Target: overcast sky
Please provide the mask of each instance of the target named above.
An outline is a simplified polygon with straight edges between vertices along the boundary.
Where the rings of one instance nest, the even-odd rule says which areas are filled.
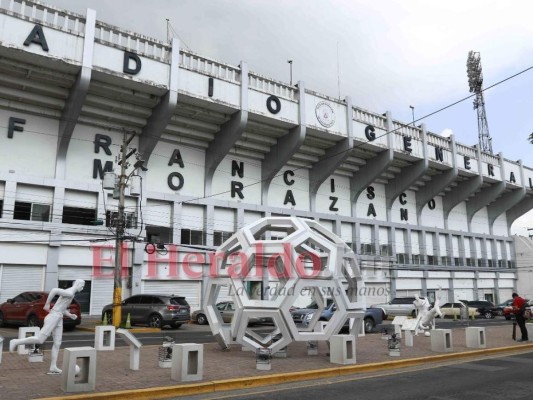
[[[307,88],[335,97],[351,96],[355,105],[376,112],[391,111],[393,118],[406,122],[412,122],[412,104],[416,120],[469,95],[466,71],[466,60],[470,49],[481,53],[485,88],[533,66],[533,2],[526,0],[509,2],[486,0],[458,0],[436,1],[412,0],[390,1],[338,0],[161,0],[153,1],[131,0],[42,0],[43,2],[83,14],[88,7],[94,9],[99,20],[161,40],[166,40],[168,18],[173,29],[182,41],[182,45],[201,55],[234,65],[247,61],[250,70],[274,79],[289,82],[289,59],[293,59],[293,81],[304,80]],[[533,130],[533,69],[485,92],[487,119],[495,153],[502,152],[505,158],[513,160],[521,159],[526,166],[533,167],[533,145],[528,143],[527,137]],[[435,115],[421,120],[430,132],[441,133],[451,130],[459,143],[470,145],[478,143],[477,116],[470,99]],[[533,212],[514,223],[513,232],[527,236],[526,227],[533,227]]]

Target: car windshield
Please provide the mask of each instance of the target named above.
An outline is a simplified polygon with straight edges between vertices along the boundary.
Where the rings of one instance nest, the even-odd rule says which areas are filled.
[[[187,306],[188,306],[188,304],[184,297],[173,297],[171,298],[170,299],[170,304],[176,305]]]

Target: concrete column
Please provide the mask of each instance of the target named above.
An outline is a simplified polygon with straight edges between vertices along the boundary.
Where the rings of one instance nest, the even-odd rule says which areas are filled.
[[[214,206],[209,204],[205,206],[204,232],[206,239],[206,246],[212,247],[214,242]]]

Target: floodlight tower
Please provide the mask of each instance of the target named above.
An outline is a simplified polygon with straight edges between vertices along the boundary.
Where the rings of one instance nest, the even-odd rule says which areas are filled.
[[[477,108],[479,144],[481,151],[488,153],[493,154],[492,147],[492,140],[490,136],[489,131],[484,102],[482,85],[483,81],[482,69],[481,65],[480,54],[479,52],[470,51],[468,55],[467,64],[467,71],[469,87],[471,93],[475,93],[475,98],[473,102],[475,110]]]

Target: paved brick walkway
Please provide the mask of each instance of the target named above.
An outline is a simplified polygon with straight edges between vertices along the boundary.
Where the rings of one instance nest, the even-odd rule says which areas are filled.
[[[215,343],[204,344],[204,382],[215,380],[319,369],[337,366],[329,363],[327,343],[319,343],[319,356],[307,356],[306,343],[294,343],[289,346],[287,358],[273,358],[271,371],[259,371],[255,369],[255,357],[252,352],[242,351],[240,347],[233,346],[230,351],[222,352]],[[129,347],[118,347],[114,352],[97,352],[97,372],[96,391],[101,392],[161,386],[171,386],[180,384],[170,379],[170,369],[161,369],[158,365],[158,346],[144,346],[141,350],[140,371],[129,370]],[[46,374],[49,366],[49,351],[45,352],[45,361],[41,363],[29,363],[26,356],[21,356],[4,351],[0,368],[0,398],[13,400],[66,395],[60,388],[60,376],[51,376]],[[414,338],[414,347],[407,347],[402,344],[400,357],[392,357],[388,355],[387,342],[381,338],[381,334],[371,334],[357,339],[356,359],[358,364],[413,358],[441,354],[430,351],[430,339],[420,335]],[[520,345],[511,339],[511,325],[486,328],[487,348],[491,348]],[[453,333],[453,352],[462,352],[472,350],[466,348],[464,328],[454,328]],[[61,365],[63,351],[61,351],[58,365]],[[4,349],[8,348],[5,342]]]

